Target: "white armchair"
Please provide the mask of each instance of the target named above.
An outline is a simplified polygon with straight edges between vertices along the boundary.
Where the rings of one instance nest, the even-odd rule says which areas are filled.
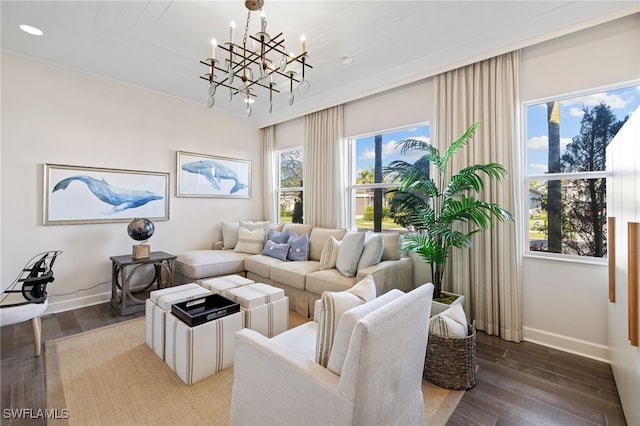
[[[428,334],[428,319],[430,314],[433,284],[426,284],[406,294],[396,290],[346,312],[341,318],[338,333],[343,321],[352,321],[354,325],[346,350],[340,376],[315,362],[316,323],[312,321],[269,339],[249,329],[244,329],[236,334],[231,416],[231,423],[235,425],[310,425],[314,424],[333,425],[424,425],[424,403],[421,386]],[[363,308],[371,303],[378,308]]]

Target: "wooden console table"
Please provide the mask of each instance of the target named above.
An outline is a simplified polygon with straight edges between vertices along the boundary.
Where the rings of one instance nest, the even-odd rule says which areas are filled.
[[[135,259],[130,255],[112,256],[110,258],[112,262],[112,289],[111,306],[121,315],[126,315],[145,310],[145,300],[135,297],[133,293],[139,293],[144,292],[156,282],[158,288],[171,287],[174,283],[174,261],[177,256],[161,251],[151,252],[148,258]],[[154,268],[154,275],[150,283],[143,288],[131,292],[130,285],[131,278],[142,266],[152,264]],[[166,273],[166,284],[162,280],[162,273],[163,269]]]

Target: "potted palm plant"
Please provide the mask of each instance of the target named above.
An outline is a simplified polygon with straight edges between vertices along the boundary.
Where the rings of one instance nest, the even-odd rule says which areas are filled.
[[[432,281],[434,285],[434,302],[443,300],[442,284],[446,265],[452,248],[464,249],[472,246],[472,235],[483,229],[493,226],[494,218],[500,221],[513,221],[512,215],[497,204],[484,201],[476,197],[484,190],[484,178],[500,180],[507,174],[502,164],[494,163],[471,165],[460,170],[447,180],[446,175],[447,166],[452,156],[469,142],[479,126],[479,121],[470,126],[462,136],[455,141],[441,154],[438,149],[423,140],[406,139],[396,143],[403,154],[413,151],[422,151],[426,153],[413,164],[400,160],[393,161],[383,169],[383,175],[391,182],[399,183],[398,187],[387,191],[390,197],[391,216],[395,222],[411,231],[403,236],[403,244],[402,251],[415,253],[431,267]],[[433,307],[432,315],[444,309]],[[435,173],[432,177],[429,169],[433,169]]]

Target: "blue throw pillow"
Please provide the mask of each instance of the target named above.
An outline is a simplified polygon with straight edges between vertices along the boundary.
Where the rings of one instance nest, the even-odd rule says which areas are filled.
[[[305,233],[299,237],[293,232],[289,237],[288,243],[290,244],[290,248],[287,257],[287,259],[294,261],[304,261],[308,260],[309,248],[309,238],[307,233]]]
[[[284,230],[286,231],[280,232],[274,229],[271,229],[269,232],[268,239],[276,243],[280,244],[287,243],[290,235],[290,233],[289,229]]]
[[[289,251],[290,245],[285,243],[276,243],[271,240],[267,240],[265,244],[264,248],[261,254],[272,257],[282,260],[286,260],[288,251]]]

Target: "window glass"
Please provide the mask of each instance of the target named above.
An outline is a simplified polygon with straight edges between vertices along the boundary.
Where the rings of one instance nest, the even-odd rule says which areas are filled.
[[[302,196],[303,198],[303,152],[302,147],[278,152],[279,189],[278,187],[279,222],[285,222],[302,223],[303,219]]]
[[[607,231],[606,226],[606,148],[630,115],[640,104],[640,85],[561,99],[555,99],[525,106],[527,179],[529,192],[528,227],[529,250],[533,252],[544,252],[601,258],[606,256]]]
[[[420,157],[419,153],[413,152],[403,156],[396,147],[396,142],[410,138],[430,142],[430,129],[428,125],[421,125],[415,127],[379,133],[349,140],[351,144],[352,183],[350,187],[351,191],[351,227],[360,230],[372,230],[378,232],[402,232],[406,230],[392,220],[389,216],[388,196],[385,191],[396,186],[395,184],[386,183],[381,170],[395,160],[402,160],[413,163]]]

